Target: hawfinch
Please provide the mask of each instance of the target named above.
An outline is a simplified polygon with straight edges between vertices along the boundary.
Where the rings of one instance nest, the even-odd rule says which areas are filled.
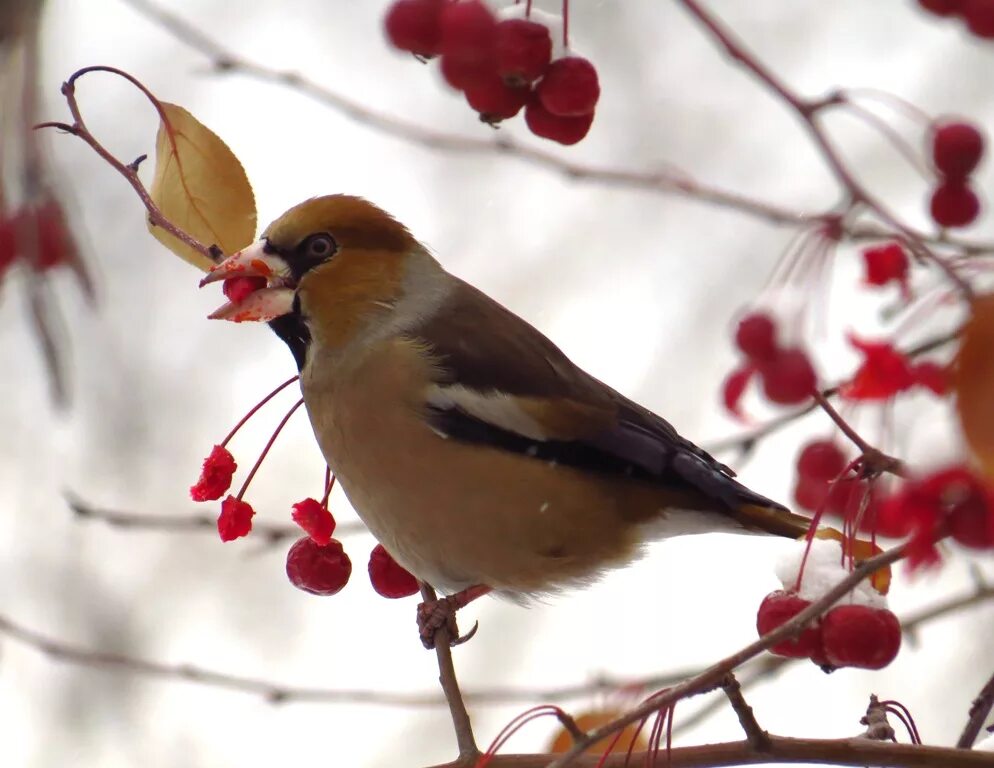
[[[304,402],[321,451],[359,516],[392,556],[420,580],[455,597],[454,607],[490,590],[518,599],[588,582],[604,570],[633,560],[648,539],[708,531],[762,532],[795,538],[806,532],[809,521],[736,482],[731,471],[678,433],[668,422],[578,368],[546,336],[484,294],[446,271],[403,225],[368,201],[341,194],[307,200],[278,217],[255,243],[218,264],[202,283],[240,276],[264,277],[267,285],[237,304],[225,304],[212,318],[267,321],[289,347],[298,365]]]

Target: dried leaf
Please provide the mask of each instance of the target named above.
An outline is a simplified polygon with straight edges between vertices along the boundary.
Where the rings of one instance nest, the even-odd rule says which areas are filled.
[[[626,727],[609,752],[625,754],[631,746],[631,752],[645,752],[648,748],[647,736],[651,730],[649,724],[640,729],[637,722]],[[580,715],[575,718],[576,725],[585,733],[607,724],[623,714],[620,710],[602,709],[589,711]],[[572,735],[564,728],[559,730],[550,747],[551,752],[557,754],[565,753],[572,745]],[[592,754],[603,754],[612,744],[615,737],[611,736],[587,748],[586,752]]]
[[[961,427],[967,443],[987,475],[994,478],[994,294],[986,294],[977,297],[973,302],[971,313],[966,325],[954,368],[953,381],[957,399],[957,409]]]
[[[253,192],[242,165],[223,141],[182,107],[161,102],[163,119],[157,135],[155,172],[150,191],[152,198],[168,220],[206,245],[217,245],[227,255],[253,242],[256,228],[256,212]],[[213,265],[212,261],[164,230],[149,223],[149,230],[156,239],[183,259],[205,271]]]

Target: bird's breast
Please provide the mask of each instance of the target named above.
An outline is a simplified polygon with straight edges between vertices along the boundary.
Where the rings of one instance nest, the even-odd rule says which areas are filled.
[[[416,576],[447,592],[480,583],[508,593],[537,593],[588,580],[605,568],[627,561],[637,553],[641,537],[625,512],[638,507],[661,512],[655,490],[494,448],[462,442],[437,434],[425,420],[425,395],[433,373],[432,363],[417,345],[399,338],[377,344],[355,359],[331,361],[315,355],[302,374],[302,389],[314,431],[323,453],[359,516],[390,553]]]

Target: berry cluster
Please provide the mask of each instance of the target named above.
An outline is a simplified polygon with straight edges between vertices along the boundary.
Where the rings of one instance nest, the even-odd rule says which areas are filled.
[[[895,349],[891,343],[882,341],[867,341],[850,334],[848,342],[864,356],[862,362],[850,380],[840,387],[840,394],[846,399],[856,401],[885,401],[916,386],[921,386],[940,396],[946,395],[949,388],[948,373],[945,367],[931,361],[912,362],[906,355]]]
[[[994,0],[918,0],[920,6],[925,10],[936,15],[946,17],[958,17],[962,19],[971,33],[978,37],[986,39],[994,39]]]
[[[974,222],[980,211],[980,200],[970,185],[970,177],[982,158],[984,149],[984,137],[976,127],[966,122],[944,121],[931,126],[929,146],[931,159],[938,178],[938,184],[932,192],[930,200],[930,210],[933,220],[942,227],[964,227]],[[994,0],[990,6],[994,14]]]
[[[913,567],[938,563],[937,540],[947,533],[962,546],[977,550],[994,550],[994,487],[986,477],[963,465],[957,465],[942,469],[907,481],[880,505],[880,516],[900,528],[903,535],[909,535],[909,562]]]
[[[35,204],[25,205],[10,214],[0,216],[0,278],[18,259],[37,271],[46,271],[56,267],[76,262],[78,258],[76,246],[60,203],[56,199],[48,197]]]
[[[823,668],[854,667],[877,670],[885,667],[895,659],[901,644],[901,627],[898,619],[891,611],[858,604],[836,605],[817,621],[809,625],[797,636],[773,645],[769,650],[776,655],[792,658],[809,658]],[[768,595],[761,604],[757,616],[757,631],[762,636],[781,626],[809,606],[811,602],[790,591],[777,591]]]
[[[286,566],[287,575],[292,584],[302,590],[319,595],[334,595],[346,585],[351,575],[352,564],[339,541],[329,537],[327,543],[321,544],[312,536],[299,539],[288,552]],[[374,590],[383,597],[394,599],[410,596],[418,592],[419,587],[416,578],[397,563],[381,545],[377,544],[370,554],[368,569],[369,580]]]
[[[770,315],[754,311],[742,318],[737,327],[735,335],[735,343],[746,359],[726,380],[724,387],[724,402],[729,411],[740,417],[738,403],[752,377],[757,374],[761,377],[763,393],[771,402],[781,405],[792,405],[802,403],[812,395],[817,384],[817,376],[807,354],[798,347],[783,346],[779,340],[776,324]]]
[[[835,606],[796,635],[773,645],[770,650],[777,655],[794,658],[809,658],[823,668],[851,667],[878,669],[885,667],[897,656],[901,643],[900,621],[886,607],[884,598],[872,588],[860,584],[847,598],[847,602]],[[792,619],[818,599],[847,574],[843,550],[837,541],[816,538],[801,544],[802,552],[794,551],[777,569],[784,588],[766,596],[757,613],[757,632],[764,636]],[[809,460],[818,467],[822,462]]]
[[[849,461],[839,446],[830,439],[819,439],[806,445],[799,454],[796,469],[797,480],[794,491],[794,499],[798,506],[809,511],[815,511],[825,505],[833,489],[840,485],[837,481],[848,467]]]
[[[286,572],[292,584],[305,591],[320,595],[333,595],[342,589],[350,578],[352,565],[340,541],[333,538],[336,522],[330,511],[328,502],[335,480],[329,469],[326,474],[323,499],[307,498],[292,505],[291,518],[307,535],[296,542],[287,553]],[[244,417],[219,445],[215,445],[203,463],[199,479],[190,489],[191,499],[200,502],[217,500],[229,490],[238,465],[226,445],[246,422],[264,405],[282,390],[297,380],[294,376],[271,392]],[[222,501],[217,527],[221,540],[226,542],[247,536],[251,531],[255,510],[243,497],[250,482],[285,424],[302,402],[298,401],[280,422],[237,495],[229,495]],[[385,597],[396,598],[407,596],[419,591],[415,577],[398,564],[380,544],[371,553],[369,563],[369,577],[374,590]],[[239,302],[259,287],[255,278],[232,278],[224,282],[225,293],[232,302]]]
[[[424,58],[440,57],[440,71],[447,83],[463,93],[470,107],[478,113],[482,121],[493,125],[515,116],[524,108],[526,124],[535,135],[568,145],[575,144],[585,137],[591,127],[600,91],[597,70],[586,58],[573,55],[555,56],[551,27],[559,26],[559,18],[531,11],[530,2],[524,6],[524,17],[515,17],[521,5],[509,8],[505,18],[500,19],[480,0],[397,0],[388,11],[385,21],[386,35],[395,47]],[[567,49],[566,32],[563,28],[563,48]]]

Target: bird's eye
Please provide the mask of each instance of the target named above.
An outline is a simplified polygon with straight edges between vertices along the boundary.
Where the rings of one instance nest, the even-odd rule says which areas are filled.
[[[322,260],[327,258],[333,254],[337,248],[335,241],[329,234],[319,234],[313,236],[308,239],[305,245],[305,250],[307,257],[317,260]]]

